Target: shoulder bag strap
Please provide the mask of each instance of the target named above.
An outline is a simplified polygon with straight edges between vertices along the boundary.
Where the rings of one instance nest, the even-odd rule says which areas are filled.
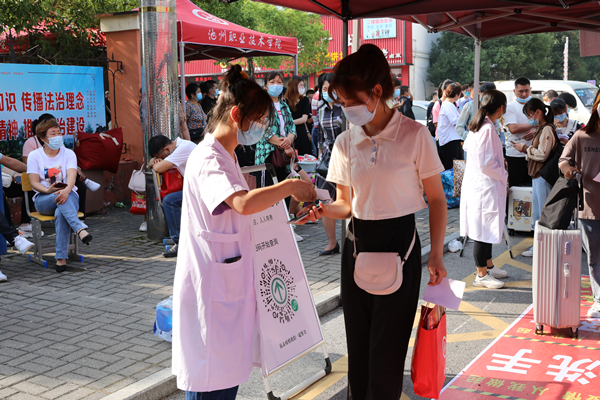
[[[354,249],[353,256],[356,260],[357,257],[356,238],[354,221],[352,209],[353,190],[351,180],[351,134],[352,130],[350,129],[348,132],[348,158],[347,156],[348,162],[348,180],[350,195],[351,218],[352,228],[353,243]]]

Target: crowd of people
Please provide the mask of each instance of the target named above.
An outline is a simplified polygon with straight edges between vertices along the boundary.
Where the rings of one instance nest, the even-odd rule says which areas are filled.
[[[586,126],[568,118],[568,110],[577,106],[572,95],[549,90],[540,99],[531,97],[531,82],[523,76],[515,80],[513,102],[491,82],[462,85],[449,79],[440,84],[428,109],[427,127],[414,120],[412,91],[393,76],[382,50],[368,43],[336,64],[333,72],[320,75],[313,91],[301,77],[293,76],[284,88],[283,74],[270,72],[261,87],[236,64],[217,82],[190,83],[185,89],[187,101],[180,111],[181,137],[154,136],[148,143],[149,167],[161,175],[176,171],[186,182],[182,189],[166,194],[161,202],[173,246],[162,255],[178,258],[173,289],[173,368],[180,389],[187,390],[187,399],[208,398],[234,399],[239,385],[247,379],[252,367],[256,309],[250,216],[285,199],[291,214],[310,211],[298,224],[322,222],[328,241],[320,256],[340,253],[335,220],[351,220],[341,256],[341,289],[349,357],[348,388],[350,398],[399,399],[402,393],[402,374],[418,302],[421,279],[421,254],[414,212],[429,207],[431,243],[428,285],[438,285],[447,274],[442,258],[448,208],[440,174],[453,167],[454,160],[467,160],[461,195],[460,234],[472,238],[476,275],[473,285],[499,290],[508,274],[493,264],[492,245],[500,243],[506,222],[508,190],[516,185],[533,187],[533,218],[535,223],[553,185],[540,174],[560,144],[566,146],[556,166],[570,180],[576,172],[582,177],[585,206],[578,214],[590,269],[594,302],[587,315],[600,318],[600,253],[596,244],[600,242],[600,182],[594,179],[600,172],[600,96],[596,96],[591,117]],[[64,147],[59,125],[50,114],[35,120],[35,138],[25,144],[23,162],[5,156],[0,159],[16,179],[19,173],[27,172],[35,193],[30,207],[43,215],[54,215],[56,230],[56,272],[65,271],[71,229],[87,245],[93,238],[77,215],[88,181],[78,168],[75,153]],[[403,256],[402,286],[383,297],[362,289],[355,275],[358,254],[388,251]],[[0,215],[0,233],[23,254],[34,245],[26,239],[29,221],[25,216],[18,231]],[[270,176],[257,180],[257,189],[251,190],[241,171],[242,160],[250,165],[273,164],[277,183]],[[301,167],[297,156],[314,155],[323,166],[313,179]],[[333,202],[317,204],[315,187],[328,190]],[[480,97],[474,102],[476,84]],[[532,248],[522,255],[532,256]],[[139,116],[144,120],[142,103]]]

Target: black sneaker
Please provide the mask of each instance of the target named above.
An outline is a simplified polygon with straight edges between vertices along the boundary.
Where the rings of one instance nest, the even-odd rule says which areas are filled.
[[[163,253],[163,256],[167,258],[177,257],[177,253],[178,249],[177,250],[178,245],[176,244],[172,246],[168,250]]]

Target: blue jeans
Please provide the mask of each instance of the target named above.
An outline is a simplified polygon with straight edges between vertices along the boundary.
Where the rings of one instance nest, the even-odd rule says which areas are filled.
[[[58,205],[55,201],[56,193],[46,194],[38,194],[34,200],[36,209],[40,214],[48,216],[54,215],[55,219],[56,239],[56,259],[66,259],[68,256],[68,249],[71,229],[76,232],[85,227],[77,216],[79,205],[79,198],[76,193],[71,192],[64,204]]]
[[[313,127],[311,134],[312,138],[312,142],[313,154],[317,157],[318,157],[318,153],[319,135],[319,130],[317,127]]]
[[[587,254],[590,278],[594,301],[600,303],[600,248],[598,245],[600,242],[600,220],[580,219],[579,222],[582,233],[582,239],[584,248]]]
[[[162,201],[165,218],[168,226],[170,236],[174,243],[177,244],[179,240],[180,226],[181,217],[182,199],[182,191],[178,191],[173,193],[167,194]]]
[[[220,390],[213,391],[209,392],[194,392],[186,391],[186,400],[234,400],[236,397],[239,385],[231,388]]]
[[[533,202],[533,213],[534,225],[540,218],[542,209],[548,196],[549,196],[552,187],[544,178],[540,177],[532,180]]]

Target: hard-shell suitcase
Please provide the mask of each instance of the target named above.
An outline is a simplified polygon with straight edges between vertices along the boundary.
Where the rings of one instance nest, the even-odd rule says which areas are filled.
[[[536,335],[542,333],[544,325],[556,328],[571,328],[572,335],[576,337],[580,323],[581,262],[582,237],[580,229],[572,230],[551,230],[537,223],[535,227],[533,261],[533,295],[535,330]]]
[[[534,230],[533,211],[533,198],[532,187],[522,187],[514,186],[509,189],[508,206],[508,232],[512,235],[516,229],[516,231],[530,232]]]

